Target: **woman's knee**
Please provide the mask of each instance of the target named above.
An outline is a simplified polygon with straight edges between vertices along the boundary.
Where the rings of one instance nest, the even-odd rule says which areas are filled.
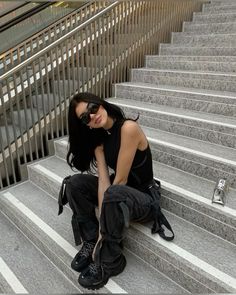
[[[116,185],[112,185],[105,191],[104,195],[104,199],[109,200],[115,201],[115,200],[119,201],[123,201],[126,197],[127,192],[126,188],[128,188],[124,185],[122,185],[114,184]]]

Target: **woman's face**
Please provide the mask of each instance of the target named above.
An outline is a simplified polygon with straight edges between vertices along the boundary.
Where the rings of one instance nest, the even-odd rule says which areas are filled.
[[[99,105],[91,103],[83,102],[79,102],[76,107],[75,111],[78,118],[82,120],[83,123],[92,128],[102,128],[106,127],[108,119],[108,115],[107,112],[102,105]]]

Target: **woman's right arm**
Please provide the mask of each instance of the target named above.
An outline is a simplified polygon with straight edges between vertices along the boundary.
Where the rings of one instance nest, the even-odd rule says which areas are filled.
[[[110,180],[109,174],[108,167],[106,163],[105,158],[103,147],[104,146],[98,146],[95,150],[95,155],[97,163],[98,173],[98,200],[99,214],[101,211],[101,209],[104,196],[104,193],[108,188],[111,185]]]

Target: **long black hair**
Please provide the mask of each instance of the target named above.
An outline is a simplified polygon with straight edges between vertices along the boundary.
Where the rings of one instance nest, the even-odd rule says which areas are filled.
[[[90,129],[87,125],[83,124],[76,114],[75,110],[79,102],[83,102],[94,103],[102,105],[107,112],[109,116],[117,120],[121,120],[126,118],[122,110],[117,106],[108,102],[93,94],[85,92],[74,95],[71,101],[69,106],[68,117],[69,139],[69,149],[67,155],[67,162],[71,168],[75,168],[81,171],[91,171],[91,164],[95,164],[95,158],[94,151],[97,146],[102,144],[107,136],[107,132],[102,128]]]

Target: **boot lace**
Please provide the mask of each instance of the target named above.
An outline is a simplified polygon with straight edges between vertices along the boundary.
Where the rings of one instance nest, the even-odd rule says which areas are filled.
[[[80,251],[79,252],[79,256],[83,256],[88,257],[92,254],[93,250],[94,250],[95,244],[94,242],[88,242],[84,241],[83,245]]]
[[[89,268],[90,274],[95,275],[96,275],[100,272],[101,268],[101,266],[100,266],[95,263],[91,263],[89,266]]]

